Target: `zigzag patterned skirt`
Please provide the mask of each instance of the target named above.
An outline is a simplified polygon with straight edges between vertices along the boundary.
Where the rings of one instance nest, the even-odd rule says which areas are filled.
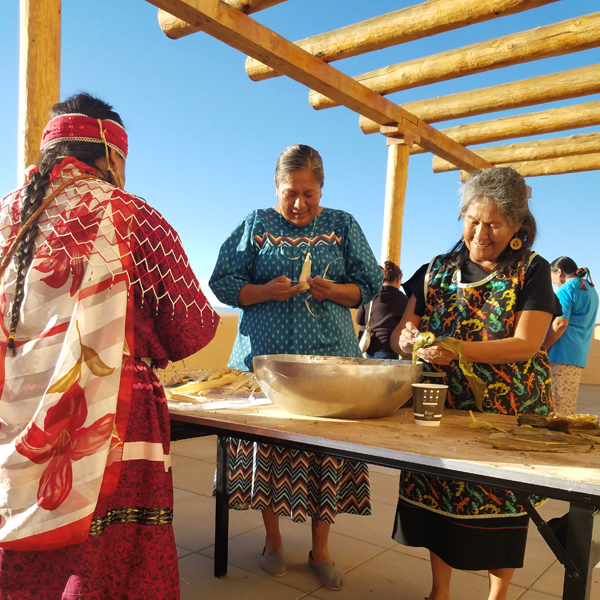
[[[305,522],[309,516],[327,523],[333,523],[338,513],[347,513],[367,516],[371,514],[370,488],[368,467],[366,463],[257,443],[230,438],[230,508],[244,510],[249,508],[260,510],[270,507],[276,515],[289,517],[296,522]]]

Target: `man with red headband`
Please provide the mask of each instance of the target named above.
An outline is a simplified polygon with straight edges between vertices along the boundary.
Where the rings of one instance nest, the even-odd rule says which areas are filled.
[[[176,233],[157,211],[123,189],[128,137],[118,114],[102,101],[81,93],[53,107],[51,120],[43,132],[40,165],[30,171],[27,184],[5,197],[0,206],[0,304],[3,314],[0,335],[0,600],[76,599],[81,600],[174,600],[180,597],[177,558],[172,527],[173,493],[169,451],[169,419],[164,393],[153,369],[195,353],[212,339],[219,320],[201,291]]]

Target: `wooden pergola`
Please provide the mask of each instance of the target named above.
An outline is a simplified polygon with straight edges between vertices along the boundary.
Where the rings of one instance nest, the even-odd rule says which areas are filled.
[[[595,13],[385,67],[351,78],[332,66],[333,62],[550,4],[560,0],[431,0],[292,43],[247,15],[288,0],[146,0],[159,8],[159,25],[168,37],[177,39],[196,32],[204,32],[248,55],[245,72],[256,82],[284,75],[308,86],[311,107],[319,110],[342,105],[360,114],[359,125],[364,134],[380,133],[386,137],[388,155],[382,257],[400,263],[403,213],[410,155],[432,152],[434,173],[460,169],[465,173],[497,165],[511,165],[525,177],[596,170],[600,169],[600,132],[496,146],[472,151],[466,147],[600,125],[600,100],[442,129],[433,128],[433,123],[581,97],[600,93],[600,64],[593,65],[474,90],[398,105],[384,97],[396,92],[486,71],[600,47],[600,12]],[[19,111],[19,169],[38,161],[39,141],[49,107],[60,99],[60,41],[62,0],[21,0],[20,98]]]

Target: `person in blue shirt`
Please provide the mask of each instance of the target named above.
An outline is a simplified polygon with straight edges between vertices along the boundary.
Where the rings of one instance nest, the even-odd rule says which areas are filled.
[[[548,351],[551,369],[552,389],[556,413],[563,415],[571,415],[576,413],[577,398],[582,371],[585,367],[594,331],[599,305],[599,296],[590,278],[589,269],[579,268],[571,258],[562,255],[551,263],[551,274],[553,283],[558,287],[557,294],[563,310],[562,316],[555,318],[548,332],[544,345]]]
[[[209,283],[217,298],[226,304],[240,308],[238,333],[228,366],[252,372],[254,356],[268,354],[291,354],[354,357],[362,357],[354,329],[350,308],[367,304],[380,292],[383,278],[380,268],[358,223],[348,212],[320,206],[324,178],[323,164],[319,153],[309,146],[299,144],[286,148],[278,159],[275,174],[277,204],[272,207],[254,210],[241,221],[221,247],[217,263]],[[309,563],[325,586],[340,590],[347,580],[344,572],[332,561],[328,548],[329,528],[338,513],[371,515],[368,468],[365,463],[230,438],[230,508],[261,510],[266,530],[265,546],[259,564],[269,575],[282,576],[286,571],[278,516],[287,516],[297,523],[312,518],[312,550],[309,555]]]

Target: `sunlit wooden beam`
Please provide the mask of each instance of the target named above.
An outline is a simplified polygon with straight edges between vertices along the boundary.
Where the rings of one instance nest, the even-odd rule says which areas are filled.
[[[421,4],[404,8],[335,30],[300,40],[294,43],[325,62],[332,62],[400,44],[504,16],[521,12],[557,1],[557,0],[430,0]],[[246,62],[246,71],[251,80],[258,81],[280,76],[276,71],[249,57]]]
[[[391,120],[398,124],[397,130],[410,135],[429,151],[456,164],[468,171],[491,166],[490,164],[401,108],[319,59],[313,56],[246,15],[219,0],[148,0],[154,5],[201,29],[210,35],[247,55],[252,56],[302,84],[327,94],[341,104],[380,123]]]
[[[192,25],[180,19],[161,9],[158,10],[158,19],[159,25],[164,34],[171,39],[179,39],[188,35],[201,31],[198,27]],[[246,14],[251,14],[269,8],[273,6],[288,1],[286,0],[222,0],[234,8]]]
[[[432,123],[504,110],[513,109],[600,93],[600,65],[594,64],[589,66],[471,91],[460,92],[455,94],[417,101],[400,105],[406,110],[428,123]],[[361,116],[358,124],[365,134],[379,133],[380,125]]]
[[[477,154],[495,165],[528,161],[536,161],[571,156],[596,153],[600,153],[600,132],[594,132],[569,136],[562,138],[555,138],[530,141],[495,147],[477,149]],[[434,157],[432,163],[433,171],[437,173],[458,170],[458,168],[447,161]]]
[[[356,80],[378,93],[384,95],[437,82],[444,81],[508,66],[571,53],[600,46],[600,12],[592,14],[487,41],[390,66],[355,77]],[[317,110],[338,106],[337,101],[316,89],[309,93],[310,104]]]
[[[600,170],[600,153],[596,153],[545,160],[521,162],[509,163],[502,166],[510,166],[514,168],[524,177],[531,177],[547,175],[553,175],[573,173]],[[463,182],[469,174],[463,171],[460,175]]]
[[[39,148],[43,130],[49,119],[49,108],[59,101],[60,91],[61,23],[62,0],[46,0],[42,2],[35,0],[20,0],[20,52],[18,136],[18,181],[22,182],[24,171],[27,167],[38,162],[40,154]]]
[[[590,102],[493,120],[463,125],[445,129],[439,131],[466,146],[493,142],[522,137],[531,136],[600,125],[600,101]],[[382,133],[387,134],[396,130],[393,126],[381,126]],[[411,150],[411,154],[417,154],[427,151],[415,145]]]

